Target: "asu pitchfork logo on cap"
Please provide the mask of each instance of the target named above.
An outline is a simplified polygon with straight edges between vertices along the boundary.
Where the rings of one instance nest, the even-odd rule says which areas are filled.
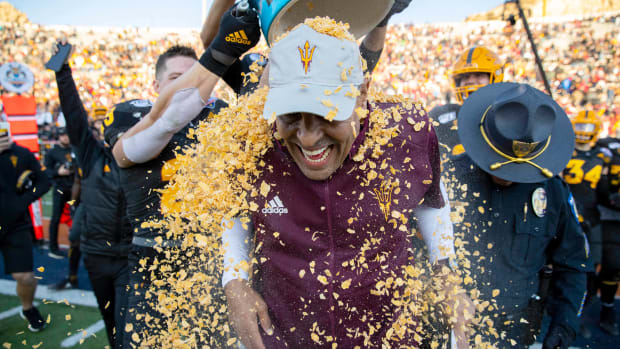
[[[251,41],[248,38],[244,30],[240,30],[229,34],[225,37],[225,41],[234,43],[238,43],[246,45],[251,45]]]
[[[309,66],[313,58],[314,51],[316,47],[316,46],[312,47],[312,49],[310,49],[310,45],[308,41],[306,41],[304,45],[304,49],[302,51],[302,47],[298,47],[301,57],[301,61],[306,75],[308,72]]]

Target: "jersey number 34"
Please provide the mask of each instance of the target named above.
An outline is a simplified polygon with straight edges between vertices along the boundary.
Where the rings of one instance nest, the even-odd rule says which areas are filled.
[[[596,189],[598,183],[600,179],[602,171],[602,165],[597,165],[590,169],[584,176],[584,172],[583,165],[585,164],[585,160],[579,159],[571,159],[568,163],[566,169],[570,171],[566,172],[565,170],[564,179],[568,184],[578,184],[585,180],[589,182],[592,189]]]

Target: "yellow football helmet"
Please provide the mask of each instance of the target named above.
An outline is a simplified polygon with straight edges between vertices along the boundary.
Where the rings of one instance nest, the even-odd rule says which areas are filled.
[[[577,143],[586,144],[592,143],[597,141],[602,124],[600,119],[595,111],[589,110],[582,110],[571,120],[575,134],[575,139]]]
[[[503,78],[503,65],[498,55],[484,46],[474,46],[463,53],[456,62],[453,67],[451,75],[453,88],[455,91],[457,99],[461,104],[471,93],[485,85],[476,85],[460,86],[460,81],[463,74],[472,73],[489,73],[489,84],[502,82]]]

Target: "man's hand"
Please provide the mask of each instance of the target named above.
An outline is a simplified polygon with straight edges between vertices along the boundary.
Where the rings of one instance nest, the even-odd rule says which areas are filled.
[[[68,40],[65,36],[58,38],[52,48],[52,55],[55,55],[59,50],[59,46],[66,45],[68,44]],[[72,46],[70,52],[63,63],[64,64],[68,63],[69,58],[71,57],[76,47]]]
[[[68,176],[72,174],[72,172],[68,167],[67,169],[66,164],[64,164],[59,167],[57,172],[59,176]]]
[[[452,326],[456,339],[458,349],[464,349],[469,348],[469,340],[470,332],[469,325],[471,324],[475,311],[475,305],[467,295],[467,294],[463,292],[454,296],[446,302],[451,303],[450,309],[454,309],[454,317],[453,315],[454,322]]]
[[[545,349],[567,349],[574,339],[575,335],[574,331],[565,327],[561,325],[559,325],[552,328],[549,332],[544,341],[542,348]]]
[[[236,279],[229,282],[225,285],[224,289],[227,299],[229,314],[229,318],[243,345],[248,349],[265,349],[258,327],[258,321],[267,334],[273,334],[272,324],[268,314],[268,308],[262,297],[248,285],[247,281]]]
[[[475,316],[476,308],[464,289],[460,286],[461,278],[456,272],[451,270],[447,265],[441,265],[448,261],[446,260],[440,262],[432,269],[436,279],[434,282],[438,282],[440,286],[436,289],[440,298],[444,298],[443,304],[444,314],[452,328],[456,339],[456,348],[463,349],[469,348],[469,344],[470,326]]]
[[[257,44],[260,38],[260,28],[257,14],[251,7],[244,15],[238,17],[233,14],[236,6],[232,6],[222,17],[218,33],[200,59],[200,63],[208,70],[222,78],[228,69],[239,57]]]
[[[207,15],[200,34],[200,38],[202,42],[205,50],[210,45],[218,30],[219,23],[223,14],[234,4],[235,0],[214,0],[211,6]]]
[[[399,13],[403,11],[408,7],[412,0],[395,0],[395,1],[392,7],[386,16],[377,26],[378,27],[386,27],[389,21],[392,16]]]

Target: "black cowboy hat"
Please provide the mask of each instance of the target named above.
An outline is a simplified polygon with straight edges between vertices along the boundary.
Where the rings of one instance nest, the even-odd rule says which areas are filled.
[[[563,170],[571,157],[575,146],[575,138],[571,123],[565,112],[551,97],[539,90],[525,84],[513,83],[494,83],[481,88],[466,99],[458,114],[458,134],[466,152],[475,164],[489,174],[511,182],[532,183],[544,181]]]

